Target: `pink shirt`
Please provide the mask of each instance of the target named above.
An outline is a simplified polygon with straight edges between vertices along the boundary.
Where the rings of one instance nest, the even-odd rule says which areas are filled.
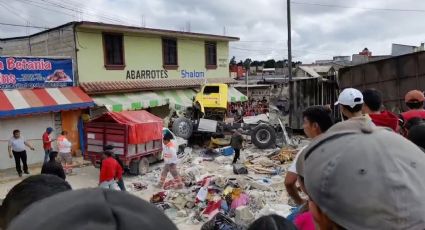
[[[313,217],[310,211],[307,212],[297,215],[297,216],[294,221],[297,228],[297,229],[302,230],[315,230],[315,227]]]

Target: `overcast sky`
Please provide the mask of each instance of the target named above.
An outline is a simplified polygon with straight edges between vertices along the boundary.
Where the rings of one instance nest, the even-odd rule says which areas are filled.
[[[99,21],[108,23],[123,24],[177,30],[187,30],[190,26],[190,31],[240,37],[241,41],[232,43],[230,53],[240,61],[248,57],[255,59],[287,59],[286,0],[215,0],[211,1],[197,0],[87,0],[83,1],[41,0],[0,0],[0,22],[25,25],[51,27],[75,20]],[[425,40],[425,0],[293,0],[292,7],[293,58],[308,63],[320,59],[332,59],[332,56],[351,55],[367,47],[376,55],[391,54],[391,43],[418,45]],[[41,30],[0,25],[0,37],[19,36],[34,33]],[[390,9],[401,9],[406,11],[396,11]],[[372,9],[389,9],[391,10],[367,10]]]

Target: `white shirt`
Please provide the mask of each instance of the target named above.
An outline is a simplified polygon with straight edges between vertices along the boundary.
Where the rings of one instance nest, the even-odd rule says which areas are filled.
[[[171,142],[166,145],[163,144],[163,149],[164,163],[167,164],[176,164],[178,163],[177,150],[176,145],[174,141],[169,141]]]
[[[59,139],[59,137],[57,142],[58,146],[58,152],[63,153],[69,153],[71,152],[71,148],[72,144],[73,143],[69,142],[67,138],[63,138]]]
[[[17,138],[13,137],[9,140],[9,144],[8,144],[12,149],[12,151],[19,152],[25,151],[26,150],[25,145],[25,139],[22,137],[15,139]]]
[[[298,159],[301,154],[302,151],[306,148],[307,148],[308,145],[307,145],[303,147],[297,152],[297,153],[293,161],[289,167],[288,170],[290,172],[297,174],[296,167],[296,163]]]

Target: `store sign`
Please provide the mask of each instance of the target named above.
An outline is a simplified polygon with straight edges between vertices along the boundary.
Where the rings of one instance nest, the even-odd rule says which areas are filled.
[[[203,72],[198,72],[194,70],[189,72],[190,71],[182,70],[181,71],[181,77],[184,78],[203,78],[205,77],[205,73]]]
[[[33,58],[19,57],[0,57],[0,89],[30,88],[60,87],[71,86],[73,85],[73,70],[72,59]]]
[[[167,79],[168,77],[168,71],[164,69],[162,70],[128,70],[126,76],[126,80],[145,79]]]

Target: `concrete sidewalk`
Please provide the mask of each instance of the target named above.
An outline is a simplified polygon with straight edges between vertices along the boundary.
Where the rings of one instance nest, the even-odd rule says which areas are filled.
[[[11,169],[0,170],[0,185],[6,183],[19,180],[26,177],[28,176],[25,173],[21,179],[18,175],[15,168],[9,168]],[[83,157],[73,157],[73,163],[75,168],[79,168],[91,165],[91,162],[89,161],[84,160]],[[35,175],[40,174],[42,165],[42,163],[40,163],[36,164],[28,165],[29,171],[31,175]]]

